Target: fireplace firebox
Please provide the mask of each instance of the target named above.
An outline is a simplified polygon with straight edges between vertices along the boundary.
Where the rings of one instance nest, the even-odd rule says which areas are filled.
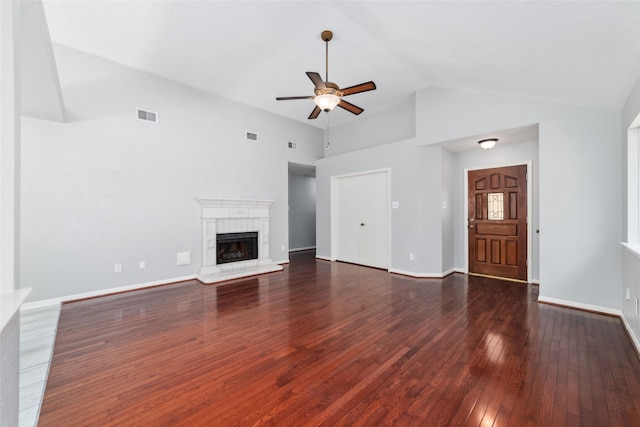
[[[222,233],[216,235],[216,245],[217,251],[216,264],[222,264],[249,260],[258,259],[258,232],[241,232],[239,233]]]

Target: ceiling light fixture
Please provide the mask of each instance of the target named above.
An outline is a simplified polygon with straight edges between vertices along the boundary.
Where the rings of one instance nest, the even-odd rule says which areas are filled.
[[[319,95],[314,97],[314,103],[323,111],[328,112],[334,109],[340,102],[340,97],[333,94],[327,93]]]
[[[489,138],[491,139],[486,139],[478,141],[478,145],[479,143],[481,147],[486,150],[493,148],[498,140],[497,138]]]

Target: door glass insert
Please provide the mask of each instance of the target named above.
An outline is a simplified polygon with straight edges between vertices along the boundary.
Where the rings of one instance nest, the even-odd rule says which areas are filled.
[[[488,211],[487,215],[487,219],[492,220],[504,220],[504,206],[503,193],[488,193],[487,209]]]

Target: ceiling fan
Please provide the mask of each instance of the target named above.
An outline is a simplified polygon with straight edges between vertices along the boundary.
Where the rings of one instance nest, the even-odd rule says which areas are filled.
[[[326,68],[325,81],[322,80],[320,74],[313,72],[305,72],[315,86],[314,90],[315,96],[276,97],[278,101],[284,100],[313,99],[316,106],[307,119],[316,119],[322,111],[328,112],[338,106],[356,115],[358,115],[365,110],[342,99],[342,97],[377,89],[375,83],[371,81],[352,86],[342,89],[335,83],[328,81],[328,42],[333,38],[333,32],[326,30],[321,33],[321,37],[326,45]]]

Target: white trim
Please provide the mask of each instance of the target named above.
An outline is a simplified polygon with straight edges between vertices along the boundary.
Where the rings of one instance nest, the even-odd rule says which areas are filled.
[[[636,351],[640,354],[640,341],[634,332],[626,317],[623,312],[622,312],[620,316],[621,319],[625,328],[626,329],[628,334],[631,339],[632,343],[635,347]]]
[[[0,331],[3,331],[6,326],[17,312],[18,312],[31,291],[31,288],[18,288],[11,292],[4,292],[0,294]]]
[[[62,302],[54,299],[35,301],[23,304],[21,308],[21,312],[32,310],[39,309],[61,305]]]
[[[454,268],[452,268],[447,270],[443,272],[442,273],[442,277],[445,277],[456,272],[456,269]]]
[[[433,278],[440,279],[446,276],[455,272],[455,269],[451,269],[441,273],[420,273],[409,271],[397,269],[389,269],[389,273],[399,274],[412,277],[419,278]]]
[[[559,299],[540,296],[538,298],[539,302],[547,303],[564,306],[571,308],[586,310],[605,314],[619,316],[620,318],[622,314],[621,310],[600,306]]]
[[[338,175],[331,176],[332,179],[336,179],[352,177],[356,176],[373,174],[385,172],[389,172],[390,174],[391,168],[386,167],[388,168],[382,168],[369,170],[350,173]]]
[[[622,246],[629,252],[635,256],[640,258],[640,243],[635,243],[621,242]]]
[[[387,179],[387,271],[391,271],[392,257],[391,248],[392,250],[392,214],[391,203],[392,199],[391,195],[392,191],[391,184],[391,168],[388,167],[338,175],[331,176],[330,194],[331,205],[330,207],[331,211],[330,216],[331,222],[330,226],[331,246],[330,244],[331,252],[329,258],[320,258],[332,261],[337,261],[336,256],[338,252],[338,233],[336,225],[338,221],[337,202],[337,182],[339,179],[380,173],[386,173]]]
[[[111,288],[59,297],[31,302],[27,303],[23,305],[26,309],[39,308],[66,302],[103,296],[113,294],[164,285],[196,279],[198,275],[188,275],[190,276],[185,276],[162,280],[124,286],[115,288]]]
[[[290,247],[289,252],[293,252],[302,251],[312,250],[316,249],[316,246],[307,246],[309,247],[291,248]]]
[[[539,279],[533,279],[528,283],[539,285],[540,283]]]
[[[280,265],[285,264],[289,264],[290,262],[289,258],[284,260],[274,261],[274,264],[278,264]]]
[[[532,160],[521,161],[474,167],[464,168],[463,173],[463,218],[467,218],[468,214],[468,171],[526,165],[527,169],[527,282],[532,283],[533,260],[532,259],[532,242],[533,236],[532,232],[533,226],[533,193],[532,189],[533,175]],[[464,239],[464,252],[465,256],[464,261],[464,273],[468,275],[469,269],[469,257],[468,236],[467,219],[462,225],[464,231],[463,235]]]
[[[329,257],[318,255],[316,255],[316,259],[318,259],[326,261],[335,261],[333,260]]]

